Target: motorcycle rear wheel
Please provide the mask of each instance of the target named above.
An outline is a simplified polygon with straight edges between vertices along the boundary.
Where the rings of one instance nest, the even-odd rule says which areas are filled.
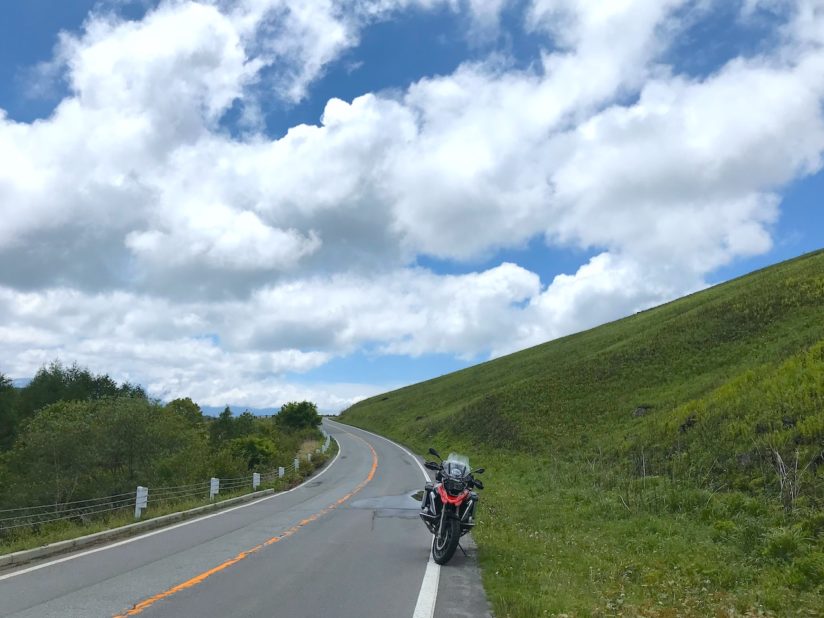
[[[432,547],[432,553],[434,561],[438,564],[443,565],[447,563],[453,556],[457,548],[460,538],[460,522],[454,518],[448,518],[443,521],[444,531],[440,539],[435,534],[435,540]]]

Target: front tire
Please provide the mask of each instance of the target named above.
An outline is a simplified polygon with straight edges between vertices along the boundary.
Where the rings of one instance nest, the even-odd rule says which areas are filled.
[[[443,523],[444,530],[440,537],[436,534],[432,549],[432,555],[435,562],[440,565],[446,564],[453,556],[457,548],[460,538],[460,523],[455,517],[445,517]]]

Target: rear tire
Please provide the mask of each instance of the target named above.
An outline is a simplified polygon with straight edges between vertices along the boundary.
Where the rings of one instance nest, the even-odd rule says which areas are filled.
[[[439,540],[436,533],[432,549],[432,555],[435,562],[440,565],[446,564],[453,556],[457,548],[460,538],[460,523],[455,517],[446,517],[443,523],[444,528],[443,537]]]

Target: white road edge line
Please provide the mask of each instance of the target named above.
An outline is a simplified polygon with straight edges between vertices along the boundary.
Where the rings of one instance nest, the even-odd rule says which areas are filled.
[[[314,481],[330,469],[337,460],[342,450],[339,440],[338,443],[338,451],[333,459],[319,474],[312,476],[296,487],[237,506],[218,511],[213,513],[162,528],[117,542],[67,556],[0,576],[0,581],[35,571],[65,562],[134,542],[208,519],[226,514],[236,510],[244,508],[287,494],[300,488],[311,481]]]
[[[433,618],[437,599],[441,566],[435,562],[430,551],[429,557],[414,611],[412,618]],[[425,469],[416,456],[404,447],[383,436],[354,426],[344,425],[348,428],[352,428],[382,439],[396,446],[409,456],[418,465],[427,483],[431,480]],[[333,423],[337,422],[330,419],[326,419]]]
[[[440,569],[440,565],[435,562],[432,557],[432,552],[430,551],[429,558],[412,618],[433,618],[436,604],[439,585]]]

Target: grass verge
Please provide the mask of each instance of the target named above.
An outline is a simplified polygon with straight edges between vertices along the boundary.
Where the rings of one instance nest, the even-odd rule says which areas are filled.
[[[6,534],[0,538],[0,555],[30,549],[127,525],[135,522],[133,508],[133,507],[90,521],[70,520],[48,523],[35,528],[24,529],[19,532]],[[307,462],[304,454],[299,471],[291,471],[283,477],[260,485],[256,491],[272,489],[276,492],[285,491],[300,484],[334,457],[337,452],[337,443],[333,438],[326,453],[315,453],[302,448],[301,452],[312,452],[312,462]],[[140,521],[191,509],[211,503],[206,492],[203,497],[155,503],[150,502]],[[237,497],[249,494],[253,489],[249,488],[222,493],[216,497],[215,502],[219,503]]]

